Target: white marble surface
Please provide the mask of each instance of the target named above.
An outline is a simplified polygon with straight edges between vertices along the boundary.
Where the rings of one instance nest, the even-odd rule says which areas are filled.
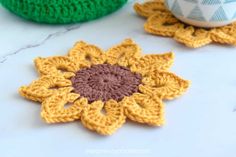
[[[34,23],[23,20],[11,14],[0,7],[0,101],[0,157],[8,157],[77,156],[127,156],[172,157],[236,157],[236,69],[236,48],[218,45],[211,45],[195,50],[187,48],[171,39],[153,36],[145,33],[142,26],[145,20],[136,16],[132,8],[134,1],[130,1],[126,6],[114,14],[98,20],[86,23],[74,25],[54,26]],[[39,117],[40,105],[22,98],[18,95],[17,91],[20,86],[28,84],[38,77],[33,65],[33,59],[39,56],[63,55],[77,40],[83,40],[98,45],[106,50],[126,38],[131,38],[141,45],[144,53],[161,53],[170,51],[174,51],[176,55],[175,64],[171,70],[181,76],[192,81],[192,86],[184,96],[174,101],[166,101],[166,125],[161,128],[152,128],[134,123],[128,122],[112,136],[108,137],[102,137],[86,129],[78,122],[54,125],[47,125]]]

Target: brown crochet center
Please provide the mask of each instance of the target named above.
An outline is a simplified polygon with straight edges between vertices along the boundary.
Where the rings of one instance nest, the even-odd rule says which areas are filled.
[[[81,97],[84,97],[88,99],[89,103],[99,100],[101,100],[105,102],[111,99],[118,101],[121,101],[125,96],[129,96],[136,92],[138,92],[138,87],[141,83],[141,76],[140,74],[131,72],[129,68],[117,65],[103,64],[99,64],[97,65],[92,65],[92,66],[88,68],[84,68],[76,72],[76,75],[71,79],[72,83],[72,85],[74,88],[74,92],[80,94]]]

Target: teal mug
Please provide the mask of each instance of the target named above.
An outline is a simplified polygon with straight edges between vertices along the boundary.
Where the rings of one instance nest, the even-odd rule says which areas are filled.
[[[214,27],[218,27],[222,26],[227,25],[236,21],[236,0],[165,0],[166,7],[172,12],[174,16],[185,23],[199,27],[204,27],[209,28]]]

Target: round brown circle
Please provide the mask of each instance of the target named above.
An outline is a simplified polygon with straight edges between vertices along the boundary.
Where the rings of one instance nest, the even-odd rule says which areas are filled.
[[[75,76],[71,78],[73,89],[74,87],[74,92],[80,94],[81,97],[84,97],[88,99],[89,103],[99,100],[101,100],[105,102],[111,99],[118,101],[121,101],[125,96],[129,96],[136,92],[138,92],[138,87],[141,83],[141,76],[140,74],[131,72],[129,68],[117,65],[103,64],[97,64],[99,65],[94,65],[88,68],[84,68],[78,71],[77,71]]]

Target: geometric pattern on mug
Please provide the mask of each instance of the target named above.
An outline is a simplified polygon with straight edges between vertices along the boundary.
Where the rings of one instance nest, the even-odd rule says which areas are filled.
[[[190,19],[200,21],[208,21],[205,19],[210,19],[210,21],[214,21],[215,22],[220,21],[224,21],[236,19],[236,12],[235,12],[232,17],[232,14],[227,16],[226,12],[227,8],[223,8],[224,4],[227,5],[231,5],[227,3],[233,3],[233,6],[234,4],[236,9],[236,0],[224,0],[223,2],[220,0],[203,0],[198,3],[199,0],[183,0],[190,3],[194,6],[193,8],[188,15],[184,15],[183,12],[184,7],[181,4],[180,6],[179,0],[175,0],[174,3],[173,2],[173,0],[166,0],[166,4],[171,10],[175,15],[180,16],[184,16]],[[212,15],[207,15],[210,17],[204,17],[204,15],[202,12],[202,11],[199,6],[206,6],[216,10]],[[172,1],[173,4],[171,5],[170,5]],[[231,10],[229,11],[233,11],[235,10]]]

